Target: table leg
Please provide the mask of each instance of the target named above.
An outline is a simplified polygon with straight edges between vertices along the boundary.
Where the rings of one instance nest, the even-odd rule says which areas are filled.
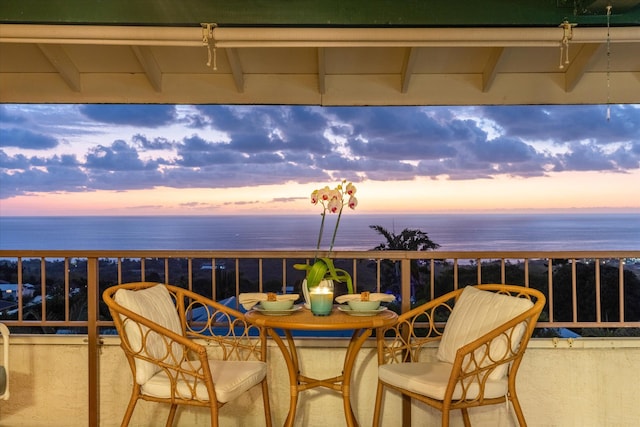
[[[372,335],[372,329],[358,329],[360,330],[355,330],[350,341],[345,358],[343,370],[343,378],[341,387],[345,416],[348,427],[357,427],[358,423],[352,408],[350,398],[351,380],[353,369],[357,355],[364,342]]]
[[[290,408],[284,426],[293,427],[296,414],[299,392],[310,388],[325,387],[341,392],[342,396],[347,427],[357,427],[358,423],[352,408],[350,398],[351,380],[356,357],[365,341],[372,335],[372,329],[359,329],[354,331],[346,351],[342,375],[337,377],[321,380],[308,378],[300,374],[299,361],[294,340],[289,330],[284,330],[286,344],[273,328],[266,328],[269,334],[278,346],[285,360],[289,375],[290,383]]]
[[[286,330],[284,331],[288,346],[283,341],[276,331],[274,329],[268,328],[268,332],[280,349],[285,361],[288,370],[290,382],[290,407],[284,426],[287,427],[293,427],[296,413],[298,397],[298,386],[299,366],[296,348],[292,337],[290,331]]]

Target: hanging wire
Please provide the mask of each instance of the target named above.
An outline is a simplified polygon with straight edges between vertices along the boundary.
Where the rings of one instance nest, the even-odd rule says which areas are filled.
[[[606,117],[607,121],[610,121],[611,114],[610,109],[611,111],[610,102],[610,52],[610,23],[611,11],[612,7],[609,3],[606,8],[607,12],[607,40],[606,44],[607,54],[606,53],[607,59],[607,67],[606,76],[607,84],[607,108]]]

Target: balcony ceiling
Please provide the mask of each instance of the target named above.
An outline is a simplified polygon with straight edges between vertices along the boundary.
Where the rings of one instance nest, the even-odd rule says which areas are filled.
[[[640,0],[611,1],[611,15],[607,16],[607,0],[458,0],[453,2],[369,0],[295,0],[248,1],[226,0],[112,0],[101,2],[81,0],[7,0],[0,2],[0,103],[181,103],[349,105],[440,105],[640,103]]]

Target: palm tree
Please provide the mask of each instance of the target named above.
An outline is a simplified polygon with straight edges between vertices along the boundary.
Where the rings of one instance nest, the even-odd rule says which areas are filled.
[[[440,245],[432,241],[425,232],[415,229],[405,229],[398,234],[391,232],[379,225],[370,225],[369,227],[385,237],[386,241],[372,249],[381,251],[388,250],[423,251],[434,250],[440,247]],[[398,297],[400,294],[400,273],[398,263],[387,261],[383,265],[383,271],[380,273],[386,276],[384,281],[383,290],[393,293]],[[420,283],[420,279],[421,269],[428,273],[428,268],[425,264],[422,268],[416,260],[411,260],[411,272],[412,302],[421,299],[416,297],[415,286]]]
[[[429,238],[427,233],[421,231],[416,229],[405,229],[398,235],[392,232],[379,225],[370,225],[369,227],[385,237],[386,242],[377,246],[372,250],[395,250],[418,251],[424,251],[437,249],[441,246],[434,242]]]

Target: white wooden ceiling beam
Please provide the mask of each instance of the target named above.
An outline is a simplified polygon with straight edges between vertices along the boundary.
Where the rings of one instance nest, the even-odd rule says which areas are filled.
[[[603,44],[584,44],[576,56],[569,65],[565,73],[565,89],[567,93],[573,91],[583,76],[591,61],[599,50],[605,48],[606,44],[602,43]]]
[[[230,67],[233,77],[236,88],[239,93],[244,93],[245,80],[244,79],[244,73],[237,49],[233,48],[227,48],[225,50]]]
[[[264,47],[385,47],[407,46],[418,47],[486,47],[491,46],[556,47],[565,35],[562,28],[470,28],[462,30],[458,28],[265,28],[217,27],[215,35],[217,48]],[[0,42],[14,43],[92,44],[101,45],[202,46],[202,28],[190,27],[170,27],[63,25],[0,24]],[[583,27],[573,28],[571,42],[576,43],[600,43],[609,36],[612,43],[640,42],[640,26],[629,27],[597,28]]]
[[[156,92],[162,92],[162,73],[157,61],[151,50],[151,48],[147,46],[132,46],[132,49],[145,72],[148,80]]]
[[[482,77],[482,92],[486,93],[490,90],[493,84],[498,72],[500,68],[500,63],[504,57],[504,53],[505,49],[502,47],[498,47],[496,48],[492,48],[486,64],[483,70]]]
[[[325,48],[319,47],[317,50],[318,74],[318,90],[321,95],[324,95],[326,92],[326,67]]]
[[[409,48],[404,61],[401,73],[401,93],[407,93],[410,85],[411,78],[414,72],[418,53],[418,50],[415,48]]]
[[[64,50],[62,46],[54,44],[38,44],[38,47],[72,91],[77,92],[81,92],[81,85],[80,72]]]

